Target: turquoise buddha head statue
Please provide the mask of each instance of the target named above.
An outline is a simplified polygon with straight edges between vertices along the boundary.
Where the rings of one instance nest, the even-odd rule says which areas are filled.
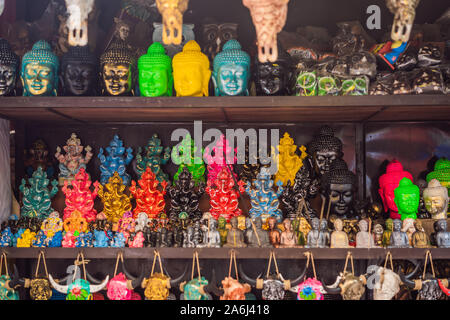
[[[213,72],[212,77],[215,88],[215,96],[231,96],[248,95],[248,83],[250,76],[250,57],[246,52],[242,51],[240,43],[234,39],[230,39],[223,47],[222,51],[214,57],[213,66]]]
[[[172,62],[170,57],[165,53],[165,49],[160,42],[155,42],[148,48],[148,52],[140,57],[138,61],[139,83],[139,87],[141,96],[149,97],[168,96],[172,96],[173,89],[173,85]]]
[[[23,96],[57,96],[58,81],[59,59],[53,52],[50,44],[44,40],[40,40],[33,45],[32,50],[27,52],[22,58],[21,75],[21,79],[24,89]]]

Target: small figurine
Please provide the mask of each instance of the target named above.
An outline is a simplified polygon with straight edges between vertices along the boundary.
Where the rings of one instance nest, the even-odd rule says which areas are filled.
[[[250,76],[250,57],[246,52],[241,50],[241,45],[237,40],[231,39],[223,46],[223,50],[217,54],[215,58],[214,57],[212,78],[215,89],[215,96],[249,96],[248,87],[248,83]]]
[[[111,247],[117,248],[121,248],[125,247],[126,241],[126,239],[123,233],[121,232],[116,232],[113,239],[111,243]]]
[[[379,179],[379,184],[380,188],[378,191],[382,199],[385,211],[386,212],[390,212],[390,217],[393,219],[400,219],[401,217],[398,212],[397,204],[394,199],[395,197],[394,190],[399,186],[400,180],[406,177],[412,181],[413,179],[412,175],[408,172],[403,170],[403,165],[395,159],[389,163],[386,168],[386,173],[382,175]]]
[[[420,191],[418,186],[414,185],[412,181],[407,178],[403,178],[400,182],[398,187],[394,191],[394,201],[397,207],[402,220],[404,220],[407,218],[417,219],[417,214],[419,205],[420,195]]]
[[[375,246],[379,247],[383,247],[383,238],[384,230],[381,224],[375,224],[374,228],[373,229],[374,240]]]
[[[402,221],[402,229],[401,231],[406,233],[408,237],[410,245],[412,245],[412,237],[414,233],[416,230],[415,226],[415,222],[416,220],[411,218],[407,218]]]
[[[390,240],[393,229],[393,219],[389,218],[387,220],[386,218],[385,225],[386,229],[385,230],[383,233],[383,239],[382,241],[383,247],[388,247],[390,244]]]
[[[52,178],[55,171],[52,162],[48,158],[48,149],[46,143],[41,139],[37,139],[39,140],[34,141],[30,149],[27,150],[26,161],[25,159],[24,164],[26,171],[26,173],[30,178],[35,170],[36,171],[38,167],[42,167],[43,171],[47,173],[47,177]]]
[[[271,243],[270,242],[269,235],[268,231],[264,230],[262,227],[263,222],[262,221],[261,217],[258,217],[253,220],[252,228],[251,226],[247,232],[248,242],[248,247],[272,247]],[[231,231],[230,229],[229,234]]]
[[[330,170],[331,164],[337,159],[341,159],[343,156],[343,144],[341,140],[335,136],[334,130],[328,126],[322,126],[317,135],[315,135],[312,141],[308,143],[307,147],[307,151],[311,158],[314,165],[315,172],[319,176],[323,175]]]
[[[104,207],[103,211],[108,220],[114,222],[118,222],[124,213],[131,210],[132,206],[130,201],[132,197],[124,194],[125,186],[122,179],[117,171],[114,174],[105,185],[99,185],[98,195],[102,201]]]
[[[450,248],[450,232],[447,231],[447,220],[445,219],[439,219],[441,220],[437,220],[437,226],[436,224],[437,229],[436,236],[436,242],[438,247],[441,248]]]
[[[126,166],[132,161],[133,157],[133,149],[129,148],[125,149],[123,145],[123,141],[119,139],[118,135],[114,135],[114,137],[110,144],[106,149],[109,155],[105,157],[103,149],[101,147],[99,152],[98,157],[101,163],[100,168],[101,173],[100,184],[106,184],[111,177],[112,177],[116,171],[123,181],[123,185],[129,185],[130,181],[130,175],[126,171]],[[124,156],[126,150],[126,158]]]
[[[423,228],[422,223],[420,220],[414,220],[414,223],[415,231],[412,235],[411,245],[415,248],[428,248],[431,246],[429,237],[428,236]]]
[[[110,238],[108,236],[107,232],[103,230],[94,230],[94,239],[93,246],[95,247],[99,247],[104,248],[109,247],[110,242]]]
[[[349,248],[349,240],[347,235],[343,230],[342,232],[343,227],[343,223],[341,219],[337,218],[334,221],[334,225],[335,231],[331,232],[330,243],[330,248]]]
[[[247,247],[247,246],[244,241],[244,235],[243,231],[238,228],[238,221],[237,217],[232,217],[230,221],[231,227],[228,231],[227,235],[226,242],[223,246],[224,247],[236,247],[238,248],[243,247]]]
[[[19,57],[13,52],[10,45],[7,40],[0,38],[0,96],[15,96],[16,94],[15,90],[17,81],[20,61]]]
[[[221,239],[221,245],[223,246],[227,241],[228,231],[227,226],[227,222],[225,218],[223,217],[219,217],[218,222],[218,229]]]
[[[131,248],[142,248],[144,243],[145,238],[144,240],[143,232],[139,231],[140,232],[137,232],[133,239],[130,241],[129,239],[128,246]]]
[[[66,180],[69,182],[73,180],[75,176],[81,168],[86,169],[86,165],[91,159],[93,155],[91,152],[91,148],[89,145],[85,148],[82,146],[80,140],[75,133],[72,133],[70,138],[67,140],[67,144],[63,148],[66,153],[65,155],[61,154],[61,149],[58,145],[57,150],[55,156],[57,160],[58,158],[60,171],[59,178],[59,185],[62,186]],[[83,156],[83,148],[86,152],[87,155]]]
[[[200,47],[194,39],[184,44],[183,51],[175,55],[172,61],[174,82],[174,86],[178,97],[183,96],[209,96],[209,82],[211,75],[209,58],[206,55],[202,53]]]
[[[44,232],[45,231],[39,230],[36,235],[35,239],[33,240],[32,241],[32,247],[45,247],[45,244],[46,236]]]
[[[48,217],[49,214],[54,211],[51,207],[51,199],[55,196],[58,191],[58,182],[52,179],[51,184],[52,188],[49,192],[48,187],[50,181],[47,177],[47,174],[43,171],[42,167],[38,167],[38,169],[33,173],[32,177],[28,179],[29,187],[26,186],[26,180],[23,178],[19,189],[23,194],[23,205],[21,208],[21,215],[25,217],[38,217],[42,220]]]
[[[128,211],[123,214],[123,216],[119,219],[118,223],[118,227],[117,232],[123,232],[126,237],[127,237],[127,235],[136,231],[135,229],[135,225],[136,225],[134,218],[133,220],[133,215],[131,211]]]
[[[30,229],[26,229],[22,234],[17,240],[16,248],[17,247],[27,248],[32,247],[32,243],[36,238],[36,233],[31,231]]]
[[[43,231],[47,238],[52,238],[57,232],[62,231],[63,227],[63,221],[60,219],[58,211],[54,211],[42,222],[41,229]]]
[[[14,236],[14,235],[12,232],[10,227],[8,225],[2,232],[0,238],[0,247],[12,247],[12,240]]]
[[[276,248],[278,248],[280,246],[281,238],[281,233],[277,225],[277,220],[276,218],[272,216],[267,219],[267,221],[269,228],[269,235],[270,243]]]
[[[436,179],[440,182],[442,186],[446,187],[449,191],[449,197],[450,195],[450,160],[449,160],[445,158],[439,158],[441,159],[437,160],[434,166],[434,171],[430,172],[426,177],[426,181],[429,183],[432,179]]]
[[[262,63],[270,62],[275,63],[279,59],[277,41],[277,34],[282,31],[287,18],[288,6],[289,1],[283,0],[243,0],[243,4],[249,9],[252,17],[253,23],[255,27],[257,36],[258,52],[258,60]]]
[[[52,51],[51,45],[42,39],[34,44],[32,50],[27,52],[22,58],[21,75],[21,79],[24,89],[23,96],[56,96],[58,87],[59,63],[59,59]]]
[[[206,232],[204,232],[204,236],[203,241],[201,247],[214,247],[218,248],[221,247],[221,241],[220,234],[217,229],[217,227],[218,223],[216,219],[212,218],[211,218],[207,220],[208,222],[208,227]]]
[[[272,189],[274,183],[271,176],[266,168],[262,168],[257,176],[257,180],[253,180],[252,186],[248,185],[247,184],[246,191],[251,200],[252,207],[249,211],[250,217],[253,219],[260,217],[264,224],[269,217],[275,217],[279,223],[282,219],[282,213],[279,207],[279,198],[283,191],[282,183],[279,179],[277,183],[278,188],[277,192]]]
[[[61,247],[62,245],[63,238],[62,231],[57,231],[52,238],[48,238],[47,236],[46,240],[48,241],[47,243],[47,247]]]
[[[142,55],[138,60],[139,86],[141,96],[149,97],[172,96],[173,88],[172,61],[170,57],[165,54],[165,50],[160,42],[154,42],[148,49],[147,54]]]
[[[161,166],[166,164],[170,158],[171,151],[169,147],[163,148],[161,145],[161,141],[156,133],[151,136],[152,137],[148,142],[145,148],[145,154],[143,158],[141,154],[142,152],[142,147],[139,147],[138,152],[136,156],[136,171],[139,177],[145,172],[146,168],[151,168],[152,172],[156,175],[156,179],[160,182],[164,181],[169,182],[168,174],[162,171]]]
[[[156,4],[159,11],[162,17],[163,26],[162,35],[162,40],[165,45],[174,44],[176,45],[181,43],[182,39],[183,13],[188,9],[189,0],[156,0]]]
[[[289,248],[297,247],[297,239],[296,235],[293,231],[292,228],[292,224],[290,219],[286,219],[283,221],[283,225],[285,230],[281,233],[280,246],[280,247]]]
[[[134,51],[128,47],[125,41],[114,41],[100,57],[100,66],[102,89],[102,94],[112,96],[133,96],[135,87],[137,58]]]
[[[294,221],[296,221],[298,219],[298,244],[301,246],[305,246],[307,243],[307,237],[312,228],[311,229],[311,225],[309,224],[307,219],[303,217],[300,217],[295,219]]]
[[[409,242],[408,235],[404,232],[401,231],[402,226],[402,222],[400,219],[396,219],[394,220],[393,221],[393,230],[391,234],[389,243],[388,248],[409,248],[411,247]]]
[[[165,211],[165,203],[164,196],[166,193],[167,182],[165,181],[159,182],[156,178],[150,167],[147,167],[140,180],[138,180],[139,188],[137,186],[135,181],[133,180],[130,189],[129,187],[130,192],[136,200],[136,207],[133,212],[135,218],[140,212],[145,212],[150,219],[158,218],[161,213]]]
[[[84,46],[69,46],[68,52],[63,55],[61,59],[61,80],[63,88],[63,92],[65,96],[93,96],[97,94],[97,69],[98,61],[96,56],[90,52],[89,45]]]
[[[135,230],[136,232],[144,230],[148,224],[149,220],[150,221],[146,213],[145,212],[141,212],[137,214],[137,218],[135,220],[136,225],[135,226]]]
[[[83,217],[80,211],[74,210],[69,216],[65,218],[63,223],[64,231],[74,233],[75,236],[79,236],[77,235],[82,232],[86,232],[88,229],[88,224],[87,220]]]
[[[293,185],[296,174],[303,165],[303,161],[307,156],[305,151],[306,147],[302,145],[299,149],[301,153],[301,157],[296,154],[297,147],[294,143],[294,140],[290,137],[289,133],[285,132],[283,137],[280,141],[278,148],[279,153],[277,161],[278,165],[278,170],[275,176],[274,182],[282,181],[282,187],[287,185],[288,181]]]
[[[202,40],[202,51],[208,56],[211,61],[213,61],[216,55],[221,52],[223,47],[226,42],[232,39],[238,39],[238,24],[229,22],[227,23],[218,23],[213,19],[208,19],[208,18],[203,21],[201,28]]]
[[[323,237],[321,237],[320,230],[320,220],[317,218],[313,218],[311,221],[311,225],[312,229],[307,235],[307,243],[304,248],[310,248],[325,247],[326,245],[323,241]],[[320,240],[322,240],[322,243],[320,243]]]
[[[237,160],[236,154],[238,149],[236,147],[233,151],[230,146],[228,141],[225,137],[225,135],[221,135],[216,144],[212,148],[213,157],[208,146],[205,149],[205,157],[207,161],[208,176],[207,177],[208,181],[212,181],[216,180],[217,176],[221,170],[225,168],[232,171],[235,178],[237,178],[237,175],[234,171],[234,165]]]
[[[180,143],[172,148],[172,160],[174,163],[179,165],[178,170],[174,176],[173,181],[175,185],[185,166],[192,175],[192,179],[195,183],[195,185],[199,185],[201,183],[206,183],[205,176],[206,168],[203,159],[204,150],[200,145],[200,149],[196,146],[195,141],[191,138],[190,134],[187,134]],[[201,152],[198,154],[197,154],[199,150]]]
[[[437,179],[433,179],[428,182],[428,187],[424,189],[423,193],[423,197],[425,204],[426,210],[431,214],[433,219],[438,220],[447,218],[447,213],[449,202],[448,189],[442,185]]]
[[[356,238],[356,247],[359,248],[371,248],[375,247],[374,239],[372,234],[368,232],[368,224],[366,220],[365,219],[361,219],[358,223],[358,224],[360,231],[357,233]]]

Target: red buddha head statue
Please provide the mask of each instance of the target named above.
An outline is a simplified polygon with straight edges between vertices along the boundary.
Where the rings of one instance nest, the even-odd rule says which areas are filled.
[[[405,177],[413,181],[413,178],[411,174],[403,169],[403,167],[401,163],[394,159],[393,161],[388,164],[386,169],[386,173],[382,175],[379,179],[379,193],[382,199],[385,211],[386,212],[390,211],[390,217],[393,219],[400,219],[400,215],[398,213],[398,209],[396,204],[394,201],[395,196],[394,191],[399,185],[400,181]]]

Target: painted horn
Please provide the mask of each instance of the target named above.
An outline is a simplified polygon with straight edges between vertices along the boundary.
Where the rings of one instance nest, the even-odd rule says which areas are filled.
[[[448,286],[450,282],[450,278],[448,279],[438,279],[438,282],[439,286],[444,293],[448,296],[450,296],[450,289],[446,287],[444,282],[448,282],[447,283],[446,285]]]
[[[215,270],[213,267],[212,272],[212,278],[211,280],[205,288],[206,289],[205,292],[207,293],[211,293],[211,292],[218,296],[224,295],[223,294],[219,289],[217,285],[217,282]]]
[[[402,282],[408,287],[412,289],[416,288],[415,287],[415,282],[406,277],[402,271],[400,270],[399,269],[398,275],[399,275]]]
[[[170,277],[171,278],[170,283],[171,288],[175,288],[176,287],[182,282],[185,277],[187,273],[188,268],[188,264],[185,264],[185,268],[183,273],[177,278],[173,279]],[[168,274],[167,272],[166,270],[166,274]]]
[[[239,264],[239,273],[242,279],[249,284],[254,287],[256,286],[256,279],[253,279],[247,276],[243,270],[242,266],[243,265]]]
[[[140,286],[145,276],[145,272],[146,272],[144,264],[141,264],[141,270],[140,274],[137,278],[131,279],[131,286],[133,289],[133,290],[139,286]]]
[[[51,274],[49,274],[48,277],[51,284],[54,289],[61,293],[66,294],[68,293],[68,285],[61,285],[57,283],[56,283]]]
[[[307,265],[305,263],[305,266],[303,270],[299,276],[295,279],[294,280],[290,280],[290,286],[293,287],[294,287],[301,283],[306,273],[307,269]]]
[[[329,294],[340,294],[341,292],[341,287],[339,287],[339,283],[342,277],[338,276],[336,281],[333,285],[329,286],[327,286],[321,279],[320,281],[325,291]]]
[[[422,261],[421,260],[419,261],[415,259],[412,260],[408,259],[411,263],[415,265],[415,267],[413,271],[409,274],[405,275],[406,279],[410,279],[415,276],[415,275],[421,266],[422,265]]]
[[[107,284],[109,280],[109,275],[107,275],[103,282],[97,285],[89,285],[90,289],[90,293],[95,293],[101,291]]]
[[[87,270],[86,272],[86,276],[89,282],[95,284],[100,284],[101,282],[101,280],[99,280],[91,275]]]
[[[24,286],[25,284],[25,280],[24,278],[20,278],[18,270],[16,265],[14,263],[13,270],[13,271],[10,282],[9,280],[6,285],[11,289],[13,289],[17,286]]]

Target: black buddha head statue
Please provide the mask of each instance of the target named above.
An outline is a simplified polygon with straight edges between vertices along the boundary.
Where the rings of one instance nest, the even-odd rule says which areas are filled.
[[[253,73],[256,90],[256,94],[259,96],[278,96],[291,95],[293,87],[293,79],[295,67],[294,63],[290,55],[286,51],[282,50],[280,45],[278,45],[279,50],[277,62],[272,62],[260,63],[258,59],[255,60],[254,75]]]
[[[62,69],[61,74],[61,81],[63,85],[64,95],[71,96],[87,96],[96,94],[96,85],[97,67],[98,63],[96,57],[90,51],[88,46],[70,46],[68,52],[63,55],[61,65]]]
[[[346,162],[342,159],[337,159],[330,165],[330,170],[321,177],[322,191],[325,196],[327,196],[331,203],[330,210],[330,215],[334,214],[341,218],[350,218],[350,216],[353,211],[353,207],[354,193],[356,185],[356,175],[348,169]]]
[[[343,154],[342,150],[343,146],[342,142],[339,138],[335,137],[334,132],[332,128],[328,126],[324,126],[320,128],[319,132],[307,146],[307,151],[312,157],[312,158],[316,173],[321,176],[330,170],[331,164],[337,159],[342,158]]]
[[[15,94],[15,89],[17,77],[17,73],[19,69],[19,58],[12,50],[10,45],[7,40],[0,38],[0,96],[10,96]]]

